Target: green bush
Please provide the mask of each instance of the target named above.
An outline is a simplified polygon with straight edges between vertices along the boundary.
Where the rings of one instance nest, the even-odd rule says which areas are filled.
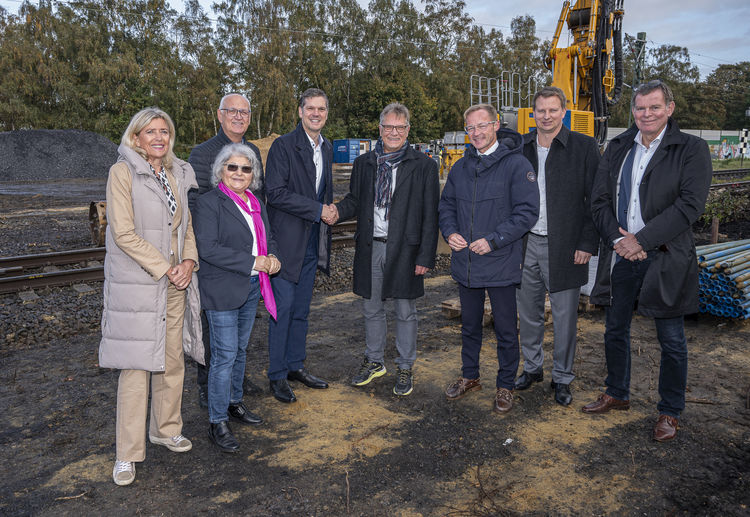
[[[710,223],[715,216],[721,222],[735,221],[745,215],[750,206],[750,198],[747,193],[739,192],[730,188],[724,188],[710,191],[706,204],[705,210],[701,218],[705,223]]]

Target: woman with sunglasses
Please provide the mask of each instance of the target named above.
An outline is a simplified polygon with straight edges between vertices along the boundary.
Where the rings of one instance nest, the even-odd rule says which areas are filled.
[[[247,410],[242,400],[247,348],[259,299],[263,296],[265,307],[273,318],[277,315],[269,277],[280,270],[281,264],[275,255],[276,245],[271,234],[265,205],[250,192],[260,185],[262,172],[259,161],[252,149],[242,144],[230,144],[221,150],[212,166],[212,183],[216,188],[199,197],[196,203],[194,226],[201,267],[199,272],[201,302],[209,324],[211,356],[208,383],[209,437],[223,452],[238,452],[239,445],[228,424],[229,418],[243,424],[258,425],[264,422],[261,418]]]

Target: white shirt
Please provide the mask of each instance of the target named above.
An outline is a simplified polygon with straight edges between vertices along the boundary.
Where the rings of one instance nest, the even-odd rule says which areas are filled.
[[[374,230],[373,237],[387,237],[388,231],[388,221],[385,217],[386,212],[385,208],[381,208],[374,204]],[[391,198],[395,190],[397,166],[392,169],[391,190]]]
[[[546,200],[546,190],[545,167],[546,162],[549,152],[549,147],[544,147],[539,144],[537,139],[536,147],[537,145],[538,167],[537,180],[539,191],[539,216],[536,224],[532,227],[531,232],[538,235],[546,236],[548,232],[547,227]]]
[[[313,159],[316,171],[315,188],[316,193],[318,192],[322,176],[323,165],[322,152],[322,146],[323,140],[322,135],[318,135],[318,140],[317,144],[307,133],[305,133],[312,147],[313,151]]]
[[[499,142],[496,140],[494,144],[487,150],[484,152],[478,154],[485,156],[492,154],[499,146]]]
[[[246,212],[235,202],[237,208],[245,219],[250,229],[253,238],[252,251],[252,255],[257,258],[258,254],[258,241],[253,222],[251,215]],[[251,269],[251,275],[252,276],[258,276],[258,271]],[[254,262],[251,266],[252,269]]]
[[[639,190],[644,174],[649,163],[659,146],[666,132],[666,125],[660,133],[650,144],[648,148],[643,145],[642,134],[639,130],[634,139],[636,145],[632,171],[631,172],[631,191],[628,208],[627,219],[628,232],[634,234],[645,227],[641,211]],[[620,190],[619,179],[618,181],[618,200]],[[617,243],[624,237],[620,237],[613,242]],[[620,178],[622,178],[622,169],[620,172]]]

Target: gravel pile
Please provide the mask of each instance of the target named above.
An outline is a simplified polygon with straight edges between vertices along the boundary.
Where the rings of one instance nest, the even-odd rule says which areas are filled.
[[[0,133],[0,156],[4,157],[0,163],[0,181],[47,180],[63,178],[87,178],[106,177],[109,169],[118,158],[117,145],[101,135],[91,132],[79,130],[21,130]]]

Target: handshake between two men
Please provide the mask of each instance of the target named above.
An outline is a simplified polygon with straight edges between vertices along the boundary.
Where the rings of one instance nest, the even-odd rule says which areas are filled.
[[[339,217],[338,210],[336,206],[333,203],[326,205],[324,203],[321,215],[321,219],[325,224],[329,225],[333,225],[338,221]]]

